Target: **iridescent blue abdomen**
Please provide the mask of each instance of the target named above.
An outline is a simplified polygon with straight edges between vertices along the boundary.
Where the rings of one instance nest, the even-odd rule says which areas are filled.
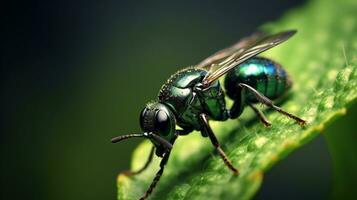
[[[291,82],[285,70],[277,63],[265,58],[259,57],[254,57],[241,64],[237,67],[230,71],[226,76],[224,85],[228,96],[233,99],[241,98],[241,87],[239,87],[239,83],[244,83],[254,88],[259,92],[269,98],[273,100],[283,95],[291,86]],[[245,100],[253,103],[257,102],[255,96],[250,93],[245,93]]]

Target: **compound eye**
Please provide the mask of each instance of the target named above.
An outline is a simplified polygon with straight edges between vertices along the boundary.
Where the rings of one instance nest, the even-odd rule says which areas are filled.
[[[145,122],[145,118],[148,112],[147,113],[148,109],[146,108],[145,108],[141,111],[140,118],[140,125],[143,131],[146,131],[146,128],[147,124]]]
[[[156,131],[162,136],[167,136],[169,134],[171,126],[171,123],[169,117],[166,112],[162,111],[158,111],[156,114],[155,127]]]

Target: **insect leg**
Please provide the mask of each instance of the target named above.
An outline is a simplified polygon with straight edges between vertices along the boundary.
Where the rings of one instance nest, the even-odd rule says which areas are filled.
[[[167,151],[165,152],[163,157],[160,163],[160,170],[156,173],[155,177],[150,185],[148,189],[145,193],[140,199],[141,200],[145,200],[153,191],[160,179],[162,174],[163,174],[164,169],[167,162],[169,158],[171,151],[171,149],[167,149]],[[171,142],[173,145],[178,135],[175,135]]]
[[[166,164],[170,155],[171,150],[168,150],[164,155],[160,163],[160,170],[156,173],[155,177],[150,185],[148,189],[145,193],[140,199],[141,200],[145,200],[152,192],[156,186],[156,185],[159,181],[164,170]]]
[[[121,173],[125,175],[128,176],[133,176],[141,173],[142,172],[148,167],[151,162],[153,158],[155,148],[154,145],[151,149],[149,156],[144,166],[140,169],[136,171],[125,171]]]
[[[219,143],[210,126],[209,125],[206,115],[202,113],[201,115],[200,113],[200,119],[202,123],[203,127],[203,129],[209,137],[212,143],[217,150],[224,162],[227,166],[234,174],[238,175],[239,173],[238,169],[235,168],[224,152],[221,148]]]
[[[260,120],[264,125],[266,127],[270,127],[271,125],[270,121],[269,123],[268,121],[262,112],[252,104],[250,103],[248,104],[256,114]]]
[[[184,129],[180,130],[176,130],[176,133],[179,135],[187,135],[193,131],[194,130],[188,129]]]
[[[238,118],[241,114],[242,113],[244,108],[244,104],[240,103],[243,101],[240,99],[238,99],[234,101],[233,104],[228,113],[229,113],[229,118],[234,119]]]
[[[246,84],[241,83],[238,85],[244,89],[246,89],[249,91],[253,94],[254,94],[258,101],[259,101],[267,106],[272,108],[282,114],[294,120],[300,125],[302,126],[306,124],[306,121],[296,116],[285,111],[281,108],[273,104],[273,102],[268,98],[261,94],[253,88],[250,86]]]

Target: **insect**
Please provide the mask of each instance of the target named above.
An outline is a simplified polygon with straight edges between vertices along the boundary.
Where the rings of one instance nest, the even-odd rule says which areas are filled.
[[[271,35],[260,33],[242,39],[232,46],[217,52],[204,60],[194,67],[188,67],[172,75],[160,90],[157,101],[147,104],[140,114],[140,125],[143,133],[123,135],[116,137],[110,140],[114,143],[130,138],[139,137],[150,139],[153,144],[148,160],[140,170],[123,172],[128,176],[136,175],[145,170],[152,160],[154,153],[161,158],[160,169],[156,174],[151,184],[145,193],[140,199],[146,199],[153,191],[160,179],[170,155],[171,150],[178,136],[190,134],[193,130],[200,130],[203,137],[208,137],[227,167],[235,174],[239,174],[238,170],[227,157],[209,124],[208,120],[224,121],[230,119],[235,119],[239,117],[246,106],[251,107],[265,127],[271,125],[262,112],[253,105],[259,102],[294,120],[299,124],[303,126],[306,122],[302,119],[281,109],[272,102],[288,91],[291,86],[291,82],[285,70],[277,63],[269,59],[255,56],[285,41],[295,34],[295,29]],[[225,95],[231,98],[234,102],[231,108],[226,108]],[[226,74],[224,82],[225,93],[218,79]],[[182,129],[176,130],[176,124]]]

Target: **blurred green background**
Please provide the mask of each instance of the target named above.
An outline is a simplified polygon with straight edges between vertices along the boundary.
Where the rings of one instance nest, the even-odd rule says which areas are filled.
[[[138,117],[141,110],[147,102],[155,98],[160,87],[171,74],[185,66],[193,65],[212,53],[255,31],[260,25],[278,18],[287,10],[305,4],[302,0],[286,1],[282,0],[264,1],[253,0],[247,1],[196,1],[170,1],[161,1],[138,3],[127,1],[39,1],[7,2],[2,6],[1,61],[1,199],[116,199],[116,175],[122,170],[129,168],[131,152],[141,140],[129,140],[123,143],[114,145],[109,142],[110,138],[116,135],[140,131]],[[277,198],[278,190],[280,197],[314,199],[326,198],[331,190],[331,160],[324,139],[320,138],[295,153],[269,172],[257,199]],[[306,182],[313,183],[316,188],[312,189]]]

